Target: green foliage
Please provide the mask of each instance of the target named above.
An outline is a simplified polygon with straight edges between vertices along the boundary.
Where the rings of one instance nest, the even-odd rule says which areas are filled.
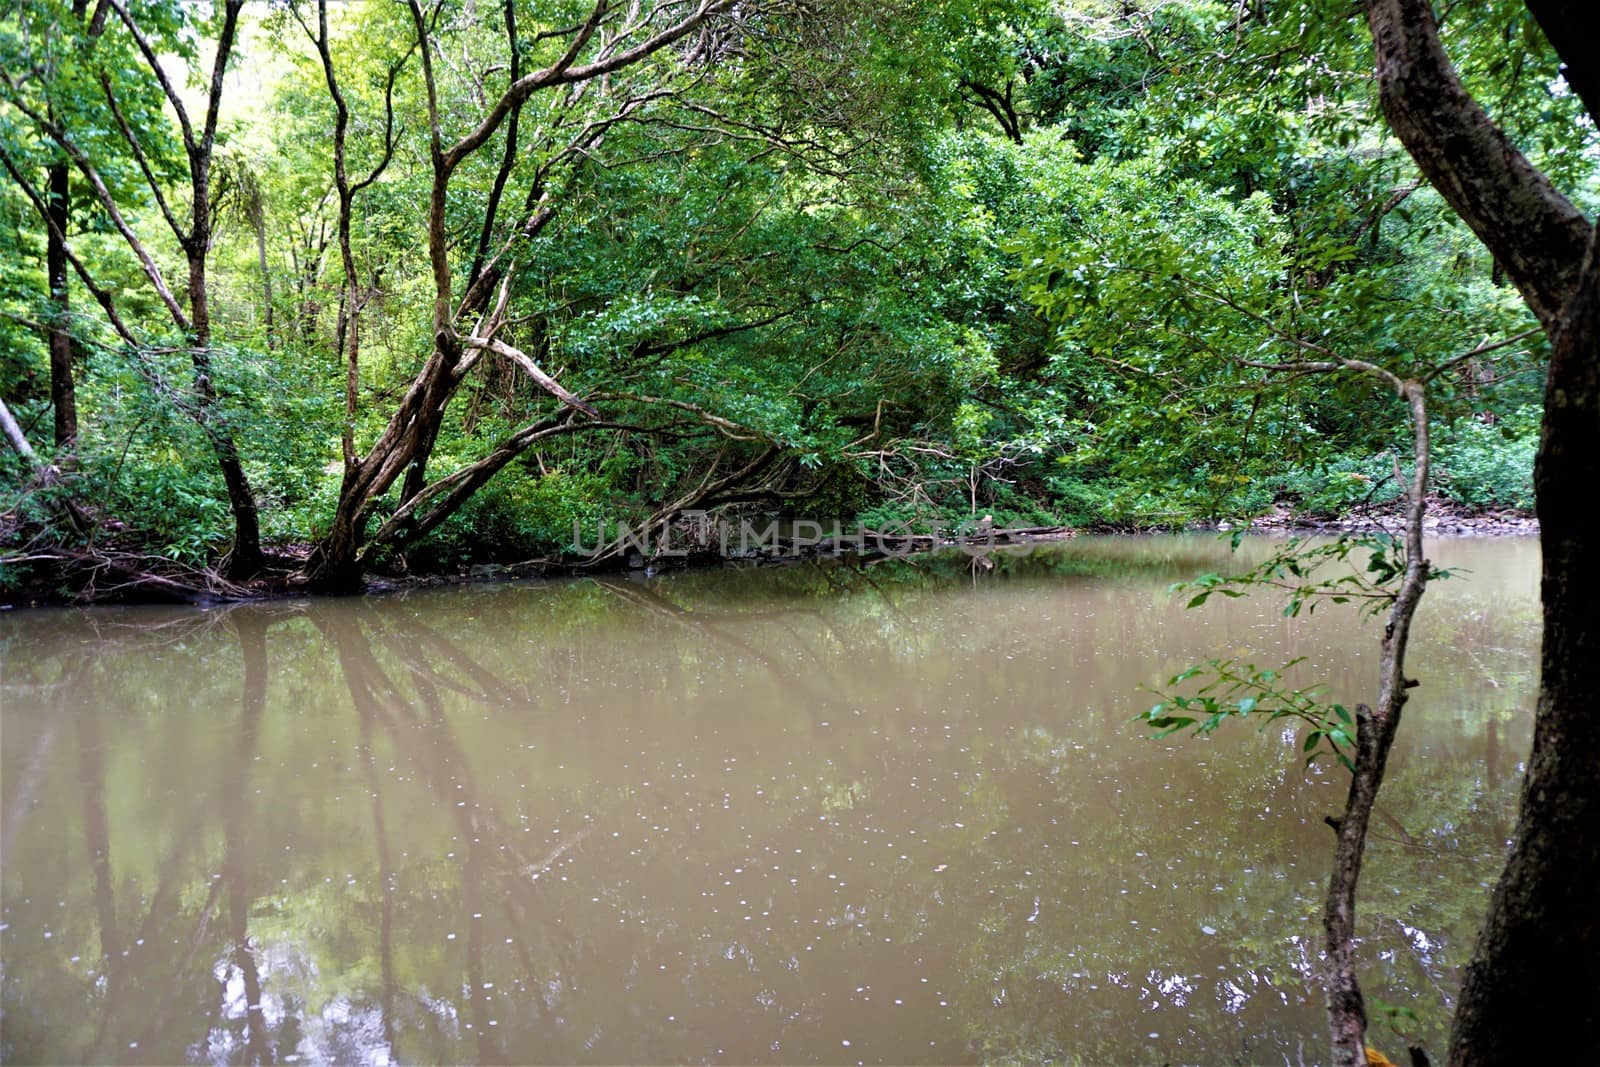
[[[1393,454],[1373,456],[1335,455],[1323,462],[1307,466],[1298,466],[1267,482],[1279,499],[1291,502],[1297,511],[1316,516],[1334,517],[1367,507],[1391,504],[1400,499],[1404,491],[1402,482],[1397,480]],[[1402,479],[1410,477],[1409,464],[1399,468]]]
[[[1350,710],[1340,704],[1325,702],[1322,687],[1290,689],[1283,682],[1283,675],[1303,660],[1298,658],[1277,669],[1263,669],[1235,659],[1217,659],[1174,675],[1167,684],[1170,690],[1198,678],[1204,682],[1189,695],[1162,693],[1163,699],[1138,718],[1161,738],[1187,729],[1199,737],[1212,732],[1230,718],[1257,719],[1261,730],[1286,719],[1307,728],[1300,746],[1307,767],[1323,756],[1330,756],[1349,771],[1354,769],[1349,753],[1354,748],[1355,721]]]
[[[1532,469],[1539,438],[1539,410],[1528,405],[1496,423],[1468,417],[1447,428],[1437,446],[1438,481],[1444,494],[1456,503],[1473,508],[1496,507],[1527,511],[1533,507]]]
[[[1124,515],[1117,505],[1118,487],[1101,481],[1057,476],[1046,480],[1052,499],[1068,524],[1077,527],[1089,527],[1114,524],[1122,520]]]
[[[1220,658],[1186,669],[1170,679],[1157,704],[1139,718],[1160,737],[1188,729],[1198,735],[1209,734],[1231,718],[1258,720],[1262,728],[1289,719],[1306,728],[1300,742],[1307,766],[1326,754],[1351,771],[1356,724],[1349,707],[1327,700],[1323,686],[1288,688],[1282,677],[1305,658],[1298,657],[1278,669],[1262,669],[1236,658]],[[1408,562],[1402,541],[1381,534],[1344,535],[1331,540],[1290,538],[1276,545],[1258,563],[1235,576],[1209,572],[1171,587],[1172,593],[1189,593],[1188,609],[1202,607],[1214,594],[1233,599],[1266,587],[1284,595],[1284,616],[1312,615],[1321,604],[1353,605],[1366,617],[1377,616],[1395,603]],[[1453,572],[1426,563],[1428,580],[1449,578]],[[1229,537],[1235,551],[1242,542],[1242,532]],[[1197,680],[1200,684],[1181,693],[1177,689]]]
[[[540,170],[542,186],[507,188],[505,203],[546,197],[549,224],[507,239],[509,340],[602,411],[605,422],[513,463],[407,558],[446,565],[551,552],[571,516],[641,518],[749,466],[712,503],[950,526],[987,514],[998,524],[1145,528],[1260,514],[1279,506],[1325,518],[1396,499],[1392,457],[1405,411],[1364,379],[1297,378],[1256,367],[1336,353],[1409,375],[1530,324],[1519,299],[1436,195],[1424,188],[1388,139],[1372,94],[1370,46],[1328,0],[1254,7],[1198,0],[1131,6],[1094,0],[849,2],[768,11],[740,23],[739,59],[694,68],[674,49],[560,110],[549,100],[522,115],[517,156]],[[238,440],[269,541],[306,542],[327,532],[342,478],[345,354],[333,349],[342,275],[331,186],[333,109],[316,54],[288,5],[248,9],[242,49],[218,130],[216,233],[210,260],[215,422]],[[77,280],[71,287],[82,434],[69,479],[115,537],[196,563],[226,546],[225,493],[194,411],[185,343],[80,169],[73,168],[71,244],[143,343],[135,359]],[[0,145],[35,189],[62,153],[40,117],[52,113],[92,160],[128,224],[178,291],[184,259],[103,91],[108,80],[166,203],[182,225],[189,192],[181,129],[119,18],[93,38],[62,0],[48,0],[0,21],[0,50],[28,75],[0,95]],[[431,189],[426,92],[414,55],[394,83],[395,154],[353,213],[352,253],[363,288],[353,434],[357,456],[372,445],[434,346],[432,275],[418,209]],[[1447,19],[1445,43],[1475,90],[1493,96],[1513,135],[1586,204],[1600,205],[1594,138],[1521,4],[1496,0]],[[1543,347],[1530,341],[1435,380],[1438,489],[1461,506],[1527,509]],[[0,390],[43,455],[49,420],[43,225],[20,187],[0,182]],[[415,33],[403,8],[364,3],[329,7],[335,65],[351,111],[348,169],[364,175],[384,157],[385,84]],[[436,481],[561,408],[504,361],[483,359],[448,408],[426,471]],[[468,129],[507,76],[501,9],[449,0],[439,14],[439,104],[446,137]],[[447,223],[458,287],[467,272],[506,142],[504,127],[453,178]],[[135,4],[159,52],[199,63],[217,31],[214,9]],[[582,3],[517,6],[525,64],[553,61]],[[565,153],[566,136],[629,92],[649,96],[584,153]],[[35,503],[0,535],[10,547],[42,526],[62,542],[80,539]]]
[[[1331,539],[1292,537],[1275,544],[1271,552],[1249,569],[1235,575],[1204,574],[1188,583],[1173,586],[1173,592],[1194,591],[1187,607],[1200,607],[1215,592],[1234,598],[1257,588],[1273,588],[1285,594],[1284,615],[1291,617],[1313,613],[1320,604],[1357,604],[1364,615],[1377,615],[1393,604],[1398,592],[1398,581],[1409,566],[1403,540],[1383,533],[1345,533]],[[1453,573],[1424,560],[1429,580],[1448,578]],[[1229,535],[1235,550],[1242,542],[1243,530]]]
[[[92,500],[109,515],[123,516],[116,534],[138,550],[194,565],[203,565],[228,543],[230,528],[226,493],[211,461],[206,439],[170,396],[152,395],[146,380],[116,353],[104,353],[105,375],[87,382],[79,403],[101,413],[107,433],[84,438],[79,448],[77,477],[70,485],[79,498]]]
[[[558,557],[573,544],[575,529],[583,531],[583,537],[592,543],[598,523],[609,521],[600,502],[608,499],[607,487],[590,476],[573,476],[557,470],[541,475],[520,468],[504,472],[407,554],[408,564],[421,570],[455,570],[477,562],[514,563],[542,557]]]

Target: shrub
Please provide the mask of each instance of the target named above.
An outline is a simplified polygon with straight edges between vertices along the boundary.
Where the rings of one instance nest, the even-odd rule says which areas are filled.
[[[1395,479],[1394,458],[1389,454],[1361,456],[1339,456],[1307,466],[1297,466],[1275,480],[1278,500],[1295,505],[1298,510],[1319,516],[1336,516],[1364,506],[1389,504],[1402,496],[1402,487]],[[1402,465],[1402,476],[1409,477],[1409,471]]]
[[[513,562],[544,555],[559,555],[571,546],[575,522],[592,542],[597,523],[605,517],[603,503],[610,488],[602,478],[568,474],[559,469],[540,476],[515,467],[502,471],[409,553],[412,565],[426,569],[454,567],[477,561]]]
[[[1461,505],[1472,508],[1502,507],[1528,511],[1534,506],[1532,470],[1538,443],[1539,413],[1536,407],[1522,407],[1494,425],[1476,418],[1462,419],[1443,432],[1436,450],[1436,479],[1442,494]]]

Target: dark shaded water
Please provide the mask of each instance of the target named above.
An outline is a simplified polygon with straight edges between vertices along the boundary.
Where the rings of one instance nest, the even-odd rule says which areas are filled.
[[[1131,717],[1151,702],[1140,688],[1210,656],[1249,653],[1264,665],[1306,655],[1299,676],[1352,703],[1371,691],[1378,631],[1346,610],[1289,622],[1269,596],[1185,611],[1166,585],[1227,560],[1210,538],[1069,542],[972,570],[964,556],[855,570],[837,565],[488,588],[207,612],[156,609],[28,612],[0,617],[3,800],[0,1057],[19,1061],[660,1062],[1311,1062],[1321,1057],[1322,1012],[1314,973],[1320,901],[1343,773],[1301,767],[1292,735],[1238,724],[1209,739],[1149,740]],[[1499,540],[1444,543],[1433,555],[1472,574],[1434,587],[1423,607],[1411,671],[1423,680],[1403,726],[1365,875],[1361,956],[1370,993],[1416,1014],[1397,1026],[1442,1053],[1441,1027],[1511,823],[1533,701],[1537,544]],[[1403,1039],[1379,1023],[1373,1043],[1397,1052]]]

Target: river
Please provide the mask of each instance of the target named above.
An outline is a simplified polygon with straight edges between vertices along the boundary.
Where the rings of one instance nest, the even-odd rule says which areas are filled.
[[[1323,1012],[1315,968],[1325,876],[1346,775],[1326,762],[1305,769],[1288,728],[1234,722],[1210,737],[1152,739],[1134,718],[1170,674],[1218,655],[1270,665],[1305,656],[1290,677],[1351,704],[1372,693],[1380,625],[1339,606],[1290,620],[1268,593],[1187,610],[1171,582],[1228,565],[1226,545],[1210,537],[1078,540],[973,561],[961,553],[863,567],[837,563],[458,588],[368,598],[197,609],[28,610],[1,615],[0,1059],[9,1062],[549,1062],[600,1063],[1315,1062],[1323,1057]],[[1400,731],[1363,876],[1359,960],[1375,1008],[1371,1042],[1401,1060],[1406,1039],[1441,1053],[1449,1006],[1508,837],[1531,726],[1538,634],[1536,541],[1481,538],[1432,545],[1434,559],[1464,572],[1429,589],[1413,642],[1414,697]]]

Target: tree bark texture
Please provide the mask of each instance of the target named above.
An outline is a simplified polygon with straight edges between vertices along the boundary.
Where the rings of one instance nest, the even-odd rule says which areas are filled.
[[[1522,786],[1520,809],[1510,854],[1465,977],[1450,1043],[1451,1064],[1592,1062],[1600,1046],[1600,924],[1595,891],[1600,885],[1600,634],[1594,621],[1600,600],[1600,557],[1595,550],[1592,500],[1600,457],[1600,269],[1592,241],[1580,288],[1556,334],[1547,383],[1544,422],[1535,469],[1536,509],[1541,525],[1543,626],[1539,692],[1533,744]]]

